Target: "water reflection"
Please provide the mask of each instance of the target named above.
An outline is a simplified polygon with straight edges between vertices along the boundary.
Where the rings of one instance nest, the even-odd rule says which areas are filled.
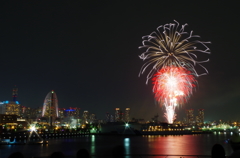
[[[121,146],[124,148],[125,154],[159,155],[210,155],[212,146],[217,143],[221,144],[225,149],[228,156],[232,151],[230,145],[226,143],[226,140],[231,137],[230,131],[228,134],[218,134],[218,132],[215,134],[189,135],[166,135],[132,136],[100,136],[98,135],[82,136],[74,138],[72,137],[65,138],[49,139],[49,144],[45,145],[5,145],[0,146],[0,157],[8,157],[11,152],[18,151],[22,151],[25,156],[32,157],[44,157],[49,156],[52,152],[57,151],[62,151],[65,155],[74,157],[77,151],[82,148],[86,148],[92,155],[111,154],[111,150],[116,146]]]
[[[95,135],[92,135],[91,138],[91,152],[94,156],[95,154]]]
[[[199,140],[197,135],[184,135],[186,136],[178,135],[155,136],[157,135],[153,136],[148,136],[147,139],[148,137],[147,145],[149,149],[149,153],[153,154],[157,154],[157,155],[161,154],[166,155],[201,155],[204,150],[202,147],[199,147],[200,140]]]
[[[124,141],[125,152],[126,154],[130,154],[130,139],[129,138],[125,138]]]
[[[145,152],[158,155],[164,154],[162,155],[210,155],[212,146],[217,143],[222,144],[225,149],[227,155],[231,154],[231,149],[230,145],[226,143],[226,139],[228,139],[231,135],[230,133],[226,134],[222,133],[221,134],[217,133],[215,134],[206,134],[186,135],[177,135],[153,136],[144,136],[142,137],[146,139],[147,151]]]

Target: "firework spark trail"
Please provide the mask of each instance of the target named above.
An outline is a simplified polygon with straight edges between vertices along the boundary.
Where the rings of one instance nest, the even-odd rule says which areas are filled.
[[[166,100],[165,106],[166,110],[166,113],[164,113],[165,118],[167,119],[168,123],[173,123],[176,118],[175,110],[175,106],[173,105],[168,104]]]
[[[196,61],[198,52],[210,54],[210,49],[205,45],[211,42],[205,42],[197,40],[192,40],[201,36],[197,35],[193,35],[193,30],[189,33],[185,32],[185,28],[187,24],[183,25],[179,29],[179,24],[176,20],[175,23],[171,23],[159,26],[156,31],[153,32],[149,35],[143,37],[142,46],[138,47],[141,49],[147,49],[138,57],[144,61],[146,60],[141,69],[139,75],[144,73],[149,66],[152,65],[149,74],[148,72],[146,84],[150,78],[152,78],[153,74],[160,69],[165,66],[169,66],[173,65],[186,68],[191,71],[197,76],[204,75],[208,73],[206,68],[200,64],[208,61],[208,59],[203,61]],[[195,67],[197,65],[201,66],[205,71],[205,73],[199,74],[196,72]]]

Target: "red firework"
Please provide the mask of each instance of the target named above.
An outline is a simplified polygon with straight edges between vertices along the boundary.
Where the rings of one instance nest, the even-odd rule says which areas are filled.
[[[174,104],[182,104],[186,102],[192,93],[192,91],[195,86],[196,81],[194,75],[184,67],[170,66],[165,66],[156,73],[153,78],[153,91],[155,95],[155,98],[159,103],[164,104],[166,99],[169,100],[169,99],[175,102]]]

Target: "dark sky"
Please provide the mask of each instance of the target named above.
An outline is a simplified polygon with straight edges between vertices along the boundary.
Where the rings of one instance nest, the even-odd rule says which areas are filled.
[[[165,109],[158,106],[154,100],[151,83],[145,84],[147,74],[138,75],[143,62],[138,56],[144,51],[138,49],[142,44],[142,36],[149,34],[159,26],[176,20],[181,24],[187,23],[186,32],[193,30],[194,34],[201,35],[201,40],[213,42],[207,46],[211,49],[210,62],[203,65],[210,71],[208,75],[197,78],[199,85],[187,103],[176,110],[179,119],[185,118],[185,110],[190,108],[195,110],[196,115],[199,108],[205,109],[205,120],[240,120],[240,86],[239,82],[240,78],[239,72],[240,42],[239,38],[240,32],[239,10],[237,2],[217,1],[213,2],[205,1],[177,1],[165,2],[157,0],[147,1],[93,1],[89,2],[71,1],[42,1],[0,1],[0,71],[1,75],[0,84],[0,101],[11,100],[12,88],[16,85],[19,90],[18,99],[22,106],[35,107],[42,106],[45,97],[49,91],[55,90],[59,101],[59,107],[79,107],[82,111],[87,110],[91,113],[95,113],[99,119],[104,119],[106,111],[113,114],[116,107],[123,108],[131,107],[131,117],[142,118],[149,120],[156,114],[160,115],[160,121],[165,119],[161,116]]]

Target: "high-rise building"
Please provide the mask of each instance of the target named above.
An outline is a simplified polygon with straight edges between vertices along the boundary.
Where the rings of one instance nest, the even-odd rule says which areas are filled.
[[[114,122],[114,117],[111,113],[110,118],[110,122]]]
[[[96,121],[96,116],[93,112],[90,116],[90,120],[89,118],[90,122],[89,120],[90,124],[97,122]]]
[[[119,122],[120,120],[120,112],[121,114],[120,108],[115,108],[115,122]]]
[[[195,121],[194,118],[194,112],[193,114],[194,110],[192,109],[188,109],[187,111],[186,109],[187,120],[186,118],[187,124],[192,125],[193,125]]]
[[[18,101],[2,101],[4,102],[0,102],[0,114],[13,115],[21,116],[20,115],[20,105]]]
[[[68,109],[64,109],[64,114],[63,112],[65,118],[66,117],[72,117],[76,119],[78,118],[79,120],[80,114],[80,108],[74,107],[76,108],[71,107]]]
[[[20,109],[20,116],[24,118],[30,118],[31,116],[31,108],[29,107],[21,106]],[[36,116],[36,115],[35,114],[35,116]]]
[[[0,114],[13,115],[15,115],[20,116],[21,112],[20,105],[18,101],[17,100],[17,96],[18,90],[15,86],[15,88],[13,88],[13,101],[6,101],[0,102]]]
[[[43,105],[42,116],[43,117],[49,118],[49,122],[51,127],[52,125],[58,116],[58,101],[56,93],[53,90],[49,92],[45,98]]]
[[[36,108],[32,108],[30,111],[30,116],[31,118],[35,118],[40,119],[42,117],[42,113],[43,109],[42,107],[38,107]]]
[[[119,118],[121,123],[122,122],[124,121],[124,114],[121,110],[120,113],[119,117],[120,116]]]
[[[126,108],[125,113],[125,122],[129,122],[130,120],[130,108]]]
[[[83,115],[82,119],[83,123],[88,123],[89,121],[89,113],[86,109],[83,113]]]
[[[64,108],[58,108],[58,110],[59,118],[63,119],[65,117],[64,113],[66,109]]]
[[[75,118],[78,119],[80,118],[80,108],[74,107],[76,108],[72,108],[75,110],[73,115],[74,115]]]
[[[204,123],[204,109],[198,109],[198,114],[196,118],[196,122],[198,126],[202,126]]]
[[[110,122],[110,115],[107,111],[106,116],[106,122]]]

